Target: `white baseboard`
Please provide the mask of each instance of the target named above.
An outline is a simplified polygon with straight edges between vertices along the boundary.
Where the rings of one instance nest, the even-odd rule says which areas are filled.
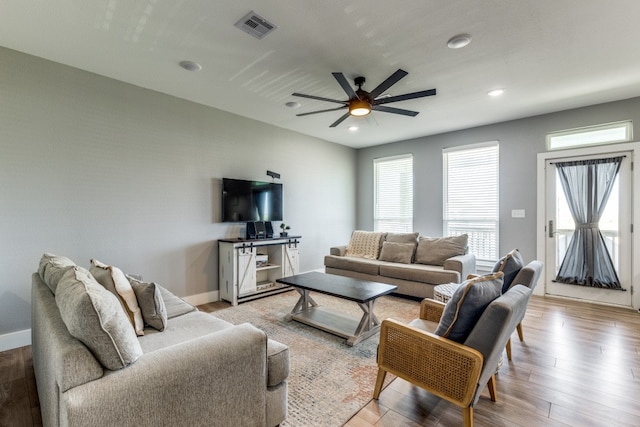
[[[0,335],[0,352],[31,345],[31,329],[21,331],[13,332],[8,334]]]
[[[182,298],[187,302],[195,306],[205,304],[210,302],[219,301],[219,291],[212,291],[209,292],[188,296]]]

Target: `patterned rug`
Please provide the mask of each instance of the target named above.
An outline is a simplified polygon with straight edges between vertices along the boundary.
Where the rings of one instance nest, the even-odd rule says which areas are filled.
[[[298,292],[291,291],[216,311],[211,314],[235,324],[249,322],[266,332],[269,337],[288,345],[290,349],[290,374],[288,378],[288,418],[281,426],[305,427],[310,426],[341,426],[371,399],[377,373],[376,356],[379,334],[374,335],[353,347],[346,345],[344,339],[295,321],[285,322],[284,317],[297,302]],[[381,320],[391,317],[403,321],[408,321],[419,316],[419,302],[394,296],[384,296],[376,301],[374,313]],[[320,294],[312,294],[313,298],[321,306],[359,318],[362,312],[356,303]],[[387,375],[387,383],[393,379],[393,375]]]

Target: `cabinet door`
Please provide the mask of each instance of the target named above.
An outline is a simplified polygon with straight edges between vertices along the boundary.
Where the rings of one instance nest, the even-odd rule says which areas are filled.
[[[256,252],[254,247],[250,249],[246,248],[237,250],[237,263],[238,271],[237,278],[238,294],[239,296],[256,291],[256,257],[255,259]]]
[[[292,244],[288,244],[284,246],[284,255],[283,276],[290,276],[298,274],[299,270],[299,250],[297,246]]]

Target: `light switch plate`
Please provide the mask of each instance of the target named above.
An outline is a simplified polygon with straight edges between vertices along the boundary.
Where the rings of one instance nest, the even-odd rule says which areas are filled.
[[[512,218],[525,218],[525,210],[523,209],[513,209],[512,212]]]

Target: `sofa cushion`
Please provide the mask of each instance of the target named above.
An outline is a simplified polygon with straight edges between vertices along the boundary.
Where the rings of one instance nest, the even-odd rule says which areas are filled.
[[[144,353],[148,353],[196,339],[204,335],[211,334],[234,327],[234,325],[226,321],[204,312],[200,311],[193,311],[168,320],[167,326],[163,332],[153,329],[147,329],[145,335],[137,338]]]
[[[443,267],[431,265],[411,264],[385,263],[381,263],[379,267],[379,275],[386,277],[436,285],[439,284],[454,282],[460,282],[460,274],[456,271],[443,270]]]
[[[500,297],[503,279],[503,272],[497,272],[492,274],[477,277],[466,281],[455,291],[445,307],[441,318],[435,333],[436,334],[460,343],[464,342],[487,306],[495,299]]]
[[[468,236],[466,233],[458,236],[436,238],[424,237],[420,237],[418,243],[415,256],[415,263],[431,265],[438,265],[442,266],[447,259],[456,256],[465,254],[467,246]]]
[[[324,263],[326,267],[344,270],[373,275],[378,275],[380,262],[377,260],[372,260],[348,256],[341,256],[327,255],[325,258]]]
[[[49,288],[55,296],[57,286],[61,278],[68,270],[76,265],[73,261],[68,258],[63,256],[59,256],[49,253],[44,253],[41,258],[39,265],[38,273],[43,281]]]
[[[346,251],[346,256],[357,257],[369,259],[377,259],[380,253],[381,243],[385,233],[356,230],[353,232]]]
[[[87,270],[81,267],[73,267],[67,271],[59,282],[55,299],[62,318],[70,334],[85,344],[104,367],[111,370],[121,369],[135,362],[142,354],[142,350],[129,321],[116,296],[101,286]]]
[[[164,331],[168,320],[166,307],[159,288],[156,283],[143,282],[133,277],[126,275],[134,291],[144,322],[150,326],[160,331]]]
[[[410,243],[417,244],[419,232],[414,233],[387,233],[385,239],[386,242],[399,243]]]
[[[272,339],[268,339],[267,344],[267,362],[268,376],[267,387],[273,387],[285,381],[289,374],[289,350],[288,346]]]
[[[517,249],[514,249],[501,258],[495,265],[492,272],[502,272],[504,275],[502,290],[503,294],[510,288],[514,278],[523,267],[524,263],[521,255]]]
[[[134,290],[124,274],[119,268],[107,265],[95,259],[92,259],[90,271],[98,282],[120,299],[123,307],[128,316],[133,327],[137,335],[144,335],[144,321],[137,300]]]
[[[384,241],[382,245],[382,249],[379,258],[382,261],[394,262],[406,264],[411,264],[416,244],[412,243],[399,243]]]

